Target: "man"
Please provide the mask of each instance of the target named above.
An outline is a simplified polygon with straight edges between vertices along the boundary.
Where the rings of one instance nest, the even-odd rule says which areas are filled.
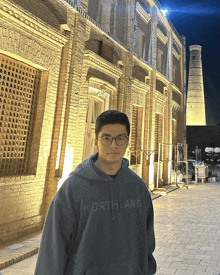
[[[153,224],[153,210],[151,198],[143,180],[128,168],[129,164],[128,160],[123,157],[129,142],[130,126],[128,117],[123,113],[109,109],[98,117],[96,123],[96,144],[99,151],[84,161],[73,171],[54,197],[50,206],[45,223],[36,268],[34,275],[151,275],[156,273],[156,263],[152,254],[155,248],[155,240]]]

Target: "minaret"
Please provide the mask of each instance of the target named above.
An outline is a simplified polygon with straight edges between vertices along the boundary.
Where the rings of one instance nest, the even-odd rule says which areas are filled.
[[[186,121],[186,125],[189,126],[206,125],[205,104],[204,96],[203,75],[202,68],[201,51],[202,47],[198,45],[193,45],[189,47],[190,49],[190,57],[189,72],[188,85],[187,102]]]

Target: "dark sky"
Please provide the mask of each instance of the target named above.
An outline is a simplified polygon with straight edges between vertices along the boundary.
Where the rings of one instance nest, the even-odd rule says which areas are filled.
[[[160,0],[161,8],[167,8],[169,12],[167,16],[170,20],[180,35],[184,35],[186,39],[187,75],[188,77],[189,59],[189,45],[202,45],[202,61],[203,71],[204,87],[206,110],[206,116],[207,124],[211,125],[216,124],[220,124],[220,0],[196,1],[198,0]]]

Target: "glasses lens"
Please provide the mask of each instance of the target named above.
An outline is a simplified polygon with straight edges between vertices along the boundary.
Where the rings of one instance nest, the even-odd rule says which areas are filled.
[[[116,144],[119,145],[124,145],[126,143],[127,139],[127,137],[125,136],[118,136],[116,139]]]
[[[111,143],[112,138],[108,136],[102,136],[101,138],[103,145],[110,145]]]
[[[127,137],[125,136],[119,136],[115,138],[113,138],[110,136],[102,136],[101,139],[103,145],[109,145],[111,144],[113,139],[115,139],[117,145],[124,145],[127,141]]]

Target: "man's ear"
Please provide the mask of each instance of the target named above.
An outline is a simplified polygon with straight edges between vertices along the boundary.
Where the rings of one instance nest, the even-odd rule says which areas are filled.
[[[96,137],[95,142],[95,149],[98,153],[99,150],[98,145],[98,139]]]
[[[129,145],[129,138],[128,136],[127,148]]]

